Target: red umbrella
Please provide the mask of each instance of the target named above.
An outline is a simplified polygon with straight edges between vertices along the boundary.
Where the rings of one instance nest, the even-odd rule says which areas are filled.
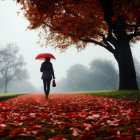
[[[49,58],[56,59],[52,54],[48,53],[44,53],[37,55],[35,59],[41,60],[45,60],[45,58]]]

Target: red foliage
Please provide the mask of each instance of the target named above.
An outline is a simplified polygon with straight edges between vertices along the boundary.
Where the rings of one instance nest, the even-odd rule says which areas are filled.
[[[81,49],[85,48],[86,42],[82,42],[81,39],[89,40],[93,40],[93,39],[101,43],[102,43],[102,37],[99,35],[102,34],[105,36],[109,35],[108,34],[108,26],[112,27],[113,26],[108,24],[104,18],[104,14],[105,14],[100,3],[100,0],[77,0],[79,1],[71,0],[15,0],[22,5],[22,9],[24,12],[24,14],[27,19],[30,23],[31,24],[27,27],[30,29],[38,29],[36,28],[42,29],[40,35],[39,35],[43,42],[39,42],[42,44],[46,43],[45,44],[50,46],[51,44],[63,50],[64,49],[68,47],[72,44],[76,44],[77,49]],[[124,19],[126,24],[135,25],[139,26],[140,22],[140,15],[139,17],[140,9],[140,4],[139,0],[114,0],[113,2],[113,6],[108,9],[112,14],[111,16],[112,20],[112,24],[114,24],[113,21],[119,17],[121,15]],[[126,30],[127,34],[133,33],[135,28],[130,27]],[[111,0],[107,2],[110,6],[112,1]],[[140,39],[138,36],[134,39],[136,40]],[[111,17],[106,17],[109,18]]]
[[[111,139],[139,139],[140,125],[140,113],[138,109],[140,108],[140,101],[136,100],[131,101],[111,98],[86,95],[64,94],[50,94],[48,101],[43,94],[28,94],[12,99],[6,101],[0,102],[0,139],[3,138],[11,139],[14,137],[18,138],[23,137],[34,137],[35,139],[39,139],[60,140],[73,139],[77,138],[81,140],[88,139],[93,139],[97,138],[104,139],[102,138]]]

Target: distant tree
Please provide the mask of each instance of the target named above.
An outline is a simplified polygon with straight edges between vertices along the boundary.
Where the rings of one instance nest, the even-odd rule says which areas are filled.
[[[2,89],[4,85],[3,80],[2,76],[1,78],[0,76],[0,89]]]
[[[95,90],[108,90],[117,89],[118,83],[119,83],[118,80],[118,73],[114,66],[115,65],[111,62],[113,61],[105,60],[95,59],[97,60],[93,60],[90,65],[91,66],[90,68],[90,72],[89,77],[91,81],[93,79],[95,85],[92,87],[95,87]]]
[[[25,17],[29,20],[30,24],[28,28],[31,29],[43,28],[42,33],[44,37],[45,42],[50,45],[51,43],[62,50],[67,48],[73,44],[79,49],[84,49],[87,43],[93,43],[100,46],[104,48],[112,54],[116,60],[118,64],[119,70],[119,90],[128,89],[137,89],[138,91],[138,86],[136,80],[136,74],[134,66],[133,58],[130,47],[130,42],[134,43],[138,40],[140,40],[140,0],[15,0],[19,3],[23,5],[22,9],[24,10]]]
[[[18,55],[19,49],[15,44],[9,44],[7,45],[5,46],[7,47],[1,47],[0,50],[0,75],[3,79],[4,81],[5,93],[7,93],[7,90],[8,82],[12,80],[26,79],[28,77],[27,72],[24,68],[25,63],[23,59],[23,57]]]
[[[88,83],[92,81],[88,81],[87,83],[87,79],[90,77],[86,76],[89,74],[89,69],[83,65],[79,64],[75,64],[77,65],[74,65],[68,70],[67,75],[67,79],[66,77],[64,84],[65,82],[65,86],[63,88],[69,91],[73,90],[74,91],[81,90],[85,90],[85,88]],[[87,84],[85,85],[86,84],[84,84],[86,80]]]
[[[33,93],[37,92],[38,89],[33,85],[32,84],[29,80],[23,80],[25,79],[21,80],[14,80],[13,82],[13,79],[10,83],[9,81],[8,88],[8,92],[13,93],[14,93],[17,92],[15,93],[20,92],[26,92],[30,93],[35,92]]]
[[[37,92],[41,92],[37,90],[39,89],[37,88],[27,79],[25,81],[23,78],[19,80],[11,80],[8,84],[8,88],[7,93],[20,93],[18,92],[22,93],[26,93],[24,92],[29,93],[35,92],[33,93]],[[4,93],[4,82],[2,81],[4,81],[1,77],[0,82],[0,94],[3,93]]]
[[[85,91],[100,90],[108,90],[117,89],[118,84],[119,82],[118,77],[118,73],[114,66],[112,62],[108,60],[100,60],[96,59],[98,60],[94,60],[90,63],[90,67],[89,68],[83,65],[79,64],[73,65],[67,72],[67,77],[58,82],[58,86],[56,87],[56,91],[63,92],[81,91]]]

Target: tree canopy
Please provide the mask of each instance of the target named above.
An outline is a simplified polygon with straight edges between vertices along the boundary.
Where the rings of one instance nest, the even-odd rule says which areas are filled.
[[[68,47],[72,44],[76,44],[77,49],[83,49],[88,42],[94,43],[103,47],[112,52],[113,50],[112,46],[107,42],[113,38],[112,42],[122,37],[116,33],[119,30],[117,24],[121,24],[119,20],[124,20],[126,25],[119,25],[121,26],[125,26],[125,30],[129,41],[130,40],[133,39],[133,41],[139,40],[140,28],[139,29],[140,21],[140,16],[139,18],[140,10],[140,0],[107,0],[109,1],[103,0],[77,0],[79,1],[73,0],[17,0],[18,3],[22,4],[22,10],[24,10],[25,17],[29,20],[30,24],[28,27],[30,29],[35,29],[39,28],[43,29],[40,34],[40,36],[45,42],[45,44],[51,44],[61,49],[64,49]],[[57,41],[57,44],[54,42]]]

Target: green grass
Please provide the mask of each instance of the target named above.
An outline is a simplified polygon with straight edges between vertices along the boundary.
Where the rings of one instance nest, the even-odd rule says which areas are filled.
[[[138,90],[105,90],[103,91],[86,91],[78,92],[74,92],[72,93],[79,94],[86,94],[96,96],[102,96],[115,98],[124,99],[132,100],[136,99],[140,100],[140,90],[136,91]]]
[[[102,91],[88,91],[76,92],[72,92],[75,94],[84,94],[96,96],[102,96],[115,98],[124,99],[132,100],[136,99],[140,100],[140,89],[139,91],[135,90],[106,90]],[[20,95],[26,94],[28,93],[11,93],[9,94],[0,94],[0,101],[6,100]]]
[[[10,93],[6,94],[0,94],[0,101],[6,100],[12,98],[22,95],[27,94],[28,93]]]

